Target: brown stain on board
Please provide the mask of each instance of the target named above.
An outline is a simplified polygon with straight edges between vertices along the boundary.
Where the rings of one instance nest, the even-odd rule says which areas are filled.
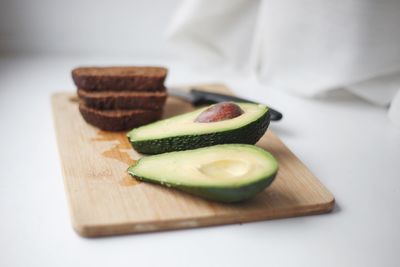
[[[141,183],[140,181],[128,174],[129,175],[126,175],[123,179],[119,181],[119,184],[123,186],[133,186],[138,184]]]
[[[79,98],[76,96],[71,96],[69,99],[70,102],[77,103],[79,102]]]
[[[102,155],[107,158],[111,158],[112,159],[117,160],[127,165],[128,167],[134,164],[137,160],[132,159],[129,154],[125,150],[132,148],[125,135],[120,133],[115,133],[103,131],[98,131],[96,137],[91,139],[91,141],[98,141],[102,142],[109,141],[117,141],[117,144],[113,146],[108,150],[102,152]],[[123,179],[119,181],[119,184],[125,186],[133,186],[138,184],[141,182],[127,174]]]

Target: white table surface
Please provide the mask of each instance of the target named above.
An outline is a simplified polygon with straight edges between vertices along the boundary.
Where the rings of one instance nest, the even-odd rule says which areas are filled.
[[[262,88],[243,78],[220,73],[216,69],[207,73],[194,70],[180,62],[157,60],[107,59],[40,57],[19,57],[0,58],[0,245],[0,266],[230,266],[400,266],[400,130],[389,123],[385,109],[373,106],[354,97],[316,100],[305,99],[279,91]],[[139,63],[163,63],[171,69],[167,84],[175,84],[218,81],[226,83],[238,94],[263,101],[282,111],[285,117],[283,121],[271,124],[271,128],[303,161],[330,190],[336,198],[337,204],[335,210],[330,214],[215,227],[91,239],[79,237],[71,227],[53,126],[50,99],[51,93],[62,90],[74,91],[74,87],[69,74],[73,67],[83,64],[135,64]]]

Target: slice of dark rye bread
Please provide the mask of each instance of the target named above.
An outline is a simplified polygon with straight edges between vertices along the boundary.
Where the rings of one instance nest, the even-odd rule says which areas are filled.
[[[167,69],[163,67],[144,67],[83,67],[75,68],[72,72],[72,77],[76,86],[87,91],[159,91],[163,84],[167,74]]]
[[[140,109],[130,110],[99,110],[87,107],[82,101],[79,104],[79,109],[81,114],[86,122],[106,131],[126,131],[131,129],[160,119],[162,115],[162,110],[144,110]]]
[[[146,109],[155,110],[162,109],[165,103],[167,95],[165,88],[161,91],[151,92],[89,92],[82,89],[78,89],[77,92],[79,97],[88,107],[103,110],[119,109],[123,110],[130,109]]]

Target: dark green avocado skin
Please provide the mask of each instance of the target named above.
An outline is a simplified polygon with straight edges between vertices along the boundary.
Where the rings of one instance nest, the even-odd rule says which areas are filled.
[[[266,177],[256,183],[254,183],[238,187],[223,188],[213,187],[204,188],[198,187],[185,187],[173,186],[176,188],[186,192],[209,200],[226,203],[233,203],[243,201],[251,198],[257,194],[261,192],[272,183],[275,178],[276,174],[272,175],[274,176]]]
[[[143,154],[157,154],[175,151],[179,151],[199,148],[221,144],[232,144],[236,143],[245,144],[254,144],[265,134],[270,122],[270,115],[268,110],[265,114],[258,119],[240,128],[213,133],[208,134],[180,136],[157,139],[138,141],[133,141],[128,137],[129,140],[136,151]]]
[[[134,165],[128,169],[128,173],[134,177],[142,181],[157,184],[177,189],[188,193],[194,195],[210,200],[225,203],[233,203],[243,201],[251,198],[257,194],[261,192],[273,182],[276,176],[276,173],[268,177],[261,179],[255,183],[250,183],[246,185],[226,187],[221,188],[217,187],[207,186],[209,187],[201,186],[186,186],[177,184],[169,183],[165,183],[144,177],[138,176],[131,169]]]

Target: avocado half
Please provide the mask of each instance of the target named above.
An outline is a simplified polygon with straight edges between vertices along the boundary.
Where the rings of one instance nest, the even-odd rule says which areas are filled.
[[[241,144],[225,144],[191,150],[172,152],[140,158],[135,164],[128,168],[128,173],[142,181],[154,183],[177,189],[198,196],[211,200],[228,203],[241,201],[252,197],[263,190],[271,184],[275,177],[278,170],[278,164],[275,158],[268,152],[260,148],[253,145]]]
[[[131,130],[127,135],[129,140],[136,151],[146,154],[156,154],[174,151],[178,151],[198,148],[221,144],[237,143],[248,144],[255,144],[264,134],[269,126],[270,118],[268,108],[264,105],[249,103],[236,103],[245,112],[241,115],[231,119],[215,122],[204,123],[194,122],[198,115],[209,107],[206,107],[187,113],[166,119]]]

